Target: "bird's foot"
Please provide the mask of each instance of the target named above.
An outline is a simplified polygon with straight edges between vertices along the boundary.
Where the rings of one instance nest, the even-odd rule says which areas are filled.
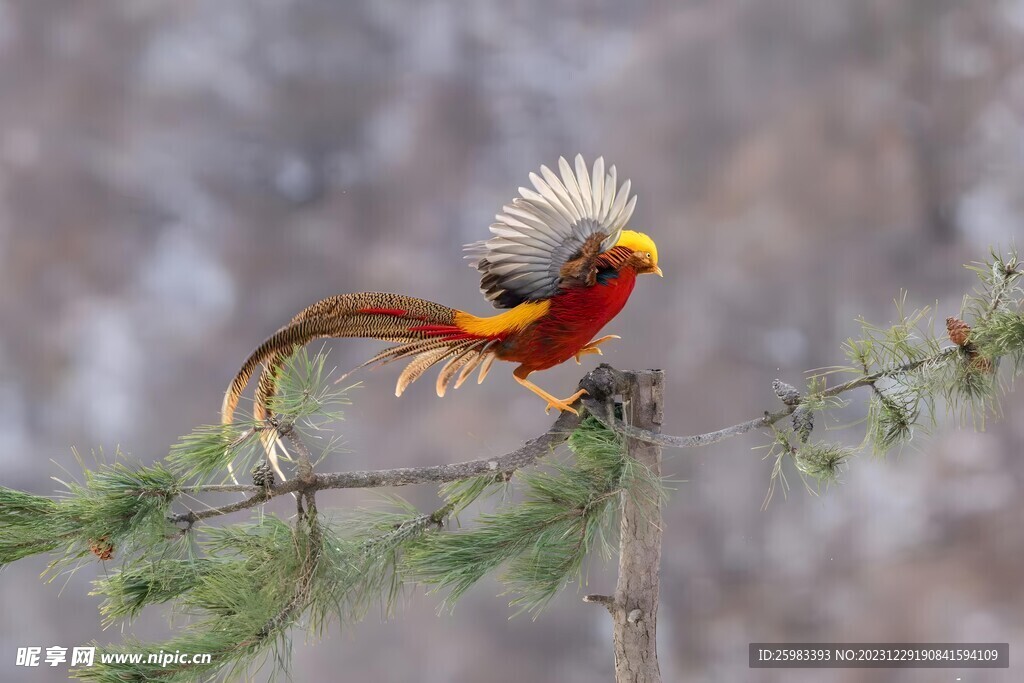
[[[577,415],[579,414],[577,410],[570,405],[578,400],[582,396],[588,393],[585,389],[581,389],[571,396],[563,400],[557,399],[553,397],[548,398],[548,403],[545,409],[545,413],[548,414],[551,408],[556,408],[561,412],[570,412]]]
[[[592,341],[583,346],[575,355],[576,364],[581,364],[581,357],[585,355],[592,354],[603,355],[603,352],[597,347],[601,344],[612,339],[621,339],[621,337],[617,335],[607,335]]]

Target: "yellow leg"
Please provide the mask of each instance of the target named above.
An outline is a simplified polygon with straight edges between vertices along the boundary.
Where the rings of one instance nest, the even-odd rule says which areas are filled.
[[[559,399],[550,394],[528,380],[527,377],[530,373],[518,368],[512,373],[517,382],[548,402],[544,413],[548,413],[552,407],[556,408],[560,411],[568,411],[578,415],[578,411],[570,405],[588,392],[585,390],[581,389],[566,399]]]
[[[603,355],[603,352],[597,347],[606,341],[613,339],[621,339],[621,337],[617,335],[608,335],[592,341],[583,346],[575,355],[576,364],[581,364],[581,357],[585,355],[592,354]]]

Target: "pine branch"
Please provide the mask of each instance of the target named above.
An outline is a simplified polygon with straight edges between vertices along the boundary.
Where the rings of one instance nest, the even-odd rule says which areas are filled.
[[[509,604],[537,614],[567,582],[580,575],[584,561],[592,547],[604,547],[619,494],[625,491],[660,491],[660,483],[626,454],[620,437],[593,419],[583,420],[568,441],[575,458],[571,465],[555,463],[549,471],[527,473],[522,479],[526,499],[521,503],[503,505],[497,512],[481,516],[474,528],[427,536],[410,546],[403,567],[415,581],[450,590],[446,602],[452,603],[483,577],[500,566],[508,564],[501,580],[516,597]]]
[[[212,558],[197,562],[181,562],[165,559],[141,562],[97,585],[98,591],[108,597],[105,608],[108,620],[139,611],[143,605],[172,598],[199,618],[185,626],[179,635],[160,646],[162,650],[211,653],[212,661],[206,664],[166,664],[146,662],[109,662],[73,670],[74,677],[89,681],[152,681],[181,682],[207,679],[219,671],[228,679],[246,669],[271,647],[283,642],[285,631],[297,621],[308,598],[321,555],[322,539],[319,527],[314,523],[291,526],[269,515],[256,524],[210,529],[208,541],[203,542]],[[131,640],[118,646],[98,648],[106,654],[154,649]]]

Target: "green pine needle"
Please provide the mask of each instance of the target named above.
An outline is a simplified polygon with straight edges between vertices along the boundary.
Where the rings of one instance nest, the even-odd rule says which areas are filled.
[[[59,504],[54,500],[6,488],[0,486],[0,567],[31,555],[53,551],[65,543],[65,536],[73,534],[75,530],[64,525],[64,518],[58,515]]]
[[[823,443],[812,443],[801,446],[794,455],[796,466],[799,472],[814,480],[819,484],[828,484],[836,483],[842,467],[854,454],[852,450],[835,444]]]
[[[144,644],[132,639],[119,645],[98,648],[95,665],[71,671],[78,680],[102,682],[145,681],[183,682],[201,680],[219,673],[227,677],[239,675],[268,658],[274,652],[283,650],[285,631],[299,619],[309,602],[309,587],[320,567],[319,532],[304,531],[305,525],[292,526],[270,515],[258,522],[208,530],[203,546],[218,559],[191,564],[182,562],[160,563],[152,566],[136,565],[109,580],[97,582],[95,592],[107,596],[104,605],[108,619],[135,613],[141,603],[176,599],[194,618],[175,639],[159,644]],[[211,653],[210,664],[100,663],[102,653],[160,652]]]
[[[269,408],[281,422],[299,426],[303,425],[316,429],[325,422],[343,420],[343,407],[350,405],[347,393],[353,386],[336,385],[331,378],[336,369],[327,365],[327,353],[323,350],[311,356],[307,347],[301,347],[285,362],[278,385],[277,392],[269,401]]]
[[[452,508],[452,514],[457,515],[470,505],[499,491],[508,489],[510,480],[506,479],[504,475],[483,475],[461,480],[454,481],[442,486],[440,490],[440,495]]]
[[[603,545],[619,493],[627,489],[661,491],[660,483],[624,455],[621,438],[604,427],[595,418],[587,418],[570,436],[568,443],[575,456],[573,466],[554,464],[550,472],[531,472],[520,477],[525,489],[523,501],[480,516],[474,528],[424,536],[407,550],[402,568],[411,578],[448,591],[448,601],[451,605],[483,577],[508,562],[508,568],[501,578],[514,598],[511,604],[536,614],[567,582],[580,577],[585,558],[593,547]]]
[[[208,570],[212,560],[194,559],[159,559],[152,561],[142,560],[104,578],[98,579],[90,594],[104,596],[100,609],[104,617],[104,625],[108,626],[117,620],[134,618],[147,605],[164,603],[177,598],[197,585],[203,573]]]
[[[85,471],[84,482],[63,483],[67,491],[56,501],[0,487],[0,566],[33,554],[63,549],[63,553],[50,567],[56,569],[87,556],[94,543],[101,542],[112,546],[114,553],[122,557],[161,546],[169,538],[177,535],[166,519],[172,499],[181,492],[180,480],[168,469],[160,465],[145,467],[117,463],[100,465],[95,471]]]
[[[236,423],[227,425],[207,425],[196,428],[189,434],[182,437],[171,449],[167,459],[168,465],[183,477],[201,482],[208,482],[217,475],[225,475],[229,462],[240,461],[239,471],[247,471],[258,454],[262,458],[263,451],[256,425]]]
[[[1017,375],[1024,371],[1024,313],[1013,311],[1001,311],[994,314],[972,330],[971,340],[977,348],[980,355],[987,358],[1007,358],[1012,366],[1012,374]]]
[[[913,430],[919,416],[919,398],[914,392],[896,391],[890,393],[879,391],[872,396],[869,406],[867,437],[876,454],[883,455],[895,448],[901,446],[912,438]]]
[[[201,426],[182,438],[172,448],[167,459],[169,466],[185,478],[204,483],[226,475],[229,462],[234,464],[236,471],[248,472],[257,458],[263,458],[264,452],[259,436],[265,430],[274,429],[281,425],[292,425],[303,434],[322,431],[325,424],[343,419],[341,407],[351,404],[346,395],[351,386],[336,387],[331,380],[325,352],[312,355],[303,347],[288,359],[279,375],[277,392],[267,404],[275,419],[274,424],[252,421],[236,420],[233,424]],[[329,439],[327,449],[334,448],[335,442]]]

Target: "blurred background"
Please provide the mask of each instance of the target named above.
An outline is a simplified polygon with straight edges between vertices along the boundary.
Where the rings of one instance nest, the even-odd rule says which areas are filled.
[[[640,197],[633,224],[658,240],[665,279],[642,279],[625,311],[605,331],[625,338],[607,346],[605,359],[621,368],[662,367],[667,374],[665,431],[684,435],[740,422],[776,404],[769,384],[776,376],[799,386],[804,371],[842,362],[840,343],[857,332],[856,316],[886,324],[901,288],[912,306],[936,305],[937,320],[956,314],[974,277],[961,266],[1024,234],[1024,3],[1020,0],[727,0],[667,3],[486,3],[301,0],[134,1],[0,0],[0,484],[47,495],[58,487],[49,477],[77,468],[71,450],[123,450],[148,463],[196,425],[216,422],[223,390],[248,351],[306,304],[334,293],[381,289],[411,294],[482,314],[488,311],[460,245],[486,236],[493,215],[539,165],[579,152],[613,161]],[[1021,675],[1011,671],[750,671],[746,659],[750,641],[1009,641],[1014,658],[1024,651],[1023,392],[1017,391],[983,433],[945,421],[897,456],[855,459],[838,487],[816,498],[798,485],[761,511],[770,471],[759,433],[704,449],[666,453],[665,473],[679,480],[667,506],[659,648],[665,681],[1013,681]],[[293,680],[419,681],[571,683],[611,679],[610,622],[570,586],[535,622],[512,614],[490,580],[474,588],[452,614],[437,614],[441,599],[415,590],[390,622],[375,615],[317,645],[296,637]],[[433,464],[504,453],[550,425],[537,399],[514,384],[507,366],[439,401],[429,380],[394,399],[395,367],[368,372],[341,427],[350,453],[332,458],[331,469]],[[17,562],[0,575],[0,679],[58,681],[67,669],[16,669],[15,648],[120,641],[120,629],[101,630],[89,580],[117,566],[97,564],[50,585],[38,580],[45,558]],[[343,370],[360,363],[377,344],[332,342],[331,358]],[[554,394],[570,393],[582,371],[570,363],[537,380]],[[166,617],[156,610],[125,630],[147,640],[167,636]],[[597,563],[585,591],[609,592],[614,568]],[[342,507],[371,502],[367,494],[335,492],[320,503]],[[430,487],[400,492],[426,508],[436,495]],[[857,427],[826,436],[855,445],[863,434]]]

